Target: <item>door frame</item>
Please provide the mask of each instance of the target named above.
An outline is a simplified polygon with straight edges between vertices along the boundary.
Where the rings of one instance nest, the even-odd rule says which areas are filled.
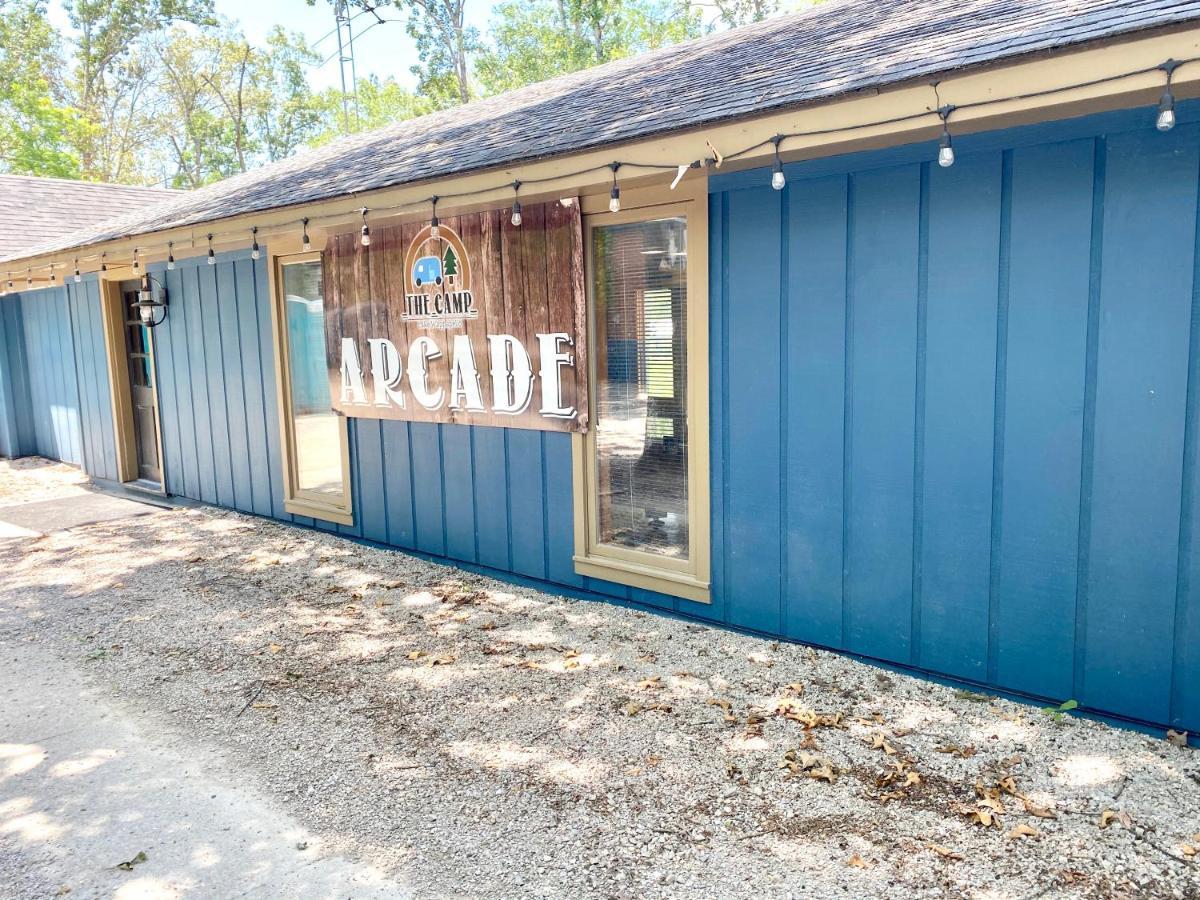
[[[130,267],[122,266],[99,274],[100,296],[114,430],[118,479],[124,485],[140,480],[125,330],[126,322],[121,291],[121,282],[137,279]],[[155,439],[161,479],[157,489],[144,488],[166,496],[158,370],[153,328],[148,328],[148,352],[150,356],[152,388],[155,406]]]

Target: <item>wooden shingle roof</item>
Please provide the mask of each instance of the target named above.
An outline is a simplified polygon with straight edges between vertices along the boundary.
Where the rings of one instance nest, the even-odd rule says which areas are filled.
[[[59,240],[69,233],[116,217],[143,210],[168,198],[178,196],[179,192],[152,188],[51,178],[0,174],[0,258],[14,256],[29,247]]]
[[[935,77],[962,69],[1200,19],[1199,0],[837,0],[791,14],[577,72],[474,103],[348,137],[187,194],[138,213],[63,237],[36,249],[47,253],[245,214],[572,153],[821,101],[862,90]]]

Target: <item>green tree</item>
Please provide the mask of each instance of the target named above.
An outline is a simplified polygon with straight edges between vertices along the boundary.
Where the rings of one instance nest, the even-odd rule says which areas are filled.
[[[626,57],[700,35],[704,31],[699,12],[671,0],[509,0],[497,6],[491,26],[492,47],[480,54],[476,66],[477,77],[485,93],[494,94],[615,59]]]
[[[67,102],[61,78],[63,63],[58,35],[47,20],[44,0],[0,0],[0,171],[73,178],[80,175],[80,161],[74,148],[83,129],[77,113]]]
[[[74,104],[89,127],[79,149],[84,176],[114,181],[122,175],[127,147],[122,146],[118,153],[105,152],[104,141],[106,137],[127,132],[122,123],[113,120],[131,110],[134,116],[124,115],[125,120],[137,120],[141,99],[146,94],[145,69],[130,62],[142,36],[155,35],[173,23],[183,22],[200,25],[213,24],[212,0],[65,0],[64,4],[71,24],[77,34],[75,64],[71,85]]]
[[[444,275],[448,277],[458,275],[458,264],[457,257],[452,247],[448,245],[443,259],[444,267]]]
[[[435,107],[429,99],[418,95],[402,86],[392,77],[382,80],[372,76],[358,81],[358,125],[352,124],[352,131],[364,131],[378,129],[402,120],[414,118],[432,111]],[[310,143],[316,145],[322,144],[345,134],[341,105],[342,97],[340,89],[330,88],[317,95],[314,100],[322,125]]]

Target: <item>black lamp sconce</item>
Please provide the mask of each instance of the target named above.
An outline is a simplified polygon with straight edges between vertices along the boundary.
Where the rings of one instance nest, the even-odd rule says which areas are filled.
[[[144,273],[141,277],[141,284],[138,294],[137,302],[131,305],[143,325],[149,328],[153,328],[165,321],[167,313],[167,290],[163,283],[148,273]]]

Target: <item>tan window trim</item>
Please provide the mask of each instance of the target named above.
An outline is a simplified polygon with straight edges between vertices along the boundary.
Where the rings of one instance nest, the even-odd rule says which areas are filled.
[[[283,265],[321,260],[321,252],[315,251],[283,254],[268,251],[272,325],[274,339],[277,398],[281,439],[285,511],[292,514],[349,526],[354,525],[350,471],[348,429],[346,419],[339,416],[339,437],[344,491],[341,502],[331,502],[328,495],[303,491],[296,488],[296,452],[291,395],[289,353],[285,328],[286,321],[281,272]]]
[[[588,197],[583,199],[585,262],[588,297],[589,341],[596,340],[590,232],[594,226],[626,223],[683,214],[687,219],[688,238],[687,361],[689,559],[671,560],[647,552],[601,544],[597,538],[599,532],[595,472],[595,429],[572,436],[575,537],[575,573],[702,603],[711,603],[709,440],[708,395],[708,199],[706,178],[685,179],[675,193],[661,188],[623,191],[624,208],[618,213],[607,212],[608,195]],[[589,354],[590,403],[596,401],[595,351]],[[594,407],[588,421],[595,422]]]

